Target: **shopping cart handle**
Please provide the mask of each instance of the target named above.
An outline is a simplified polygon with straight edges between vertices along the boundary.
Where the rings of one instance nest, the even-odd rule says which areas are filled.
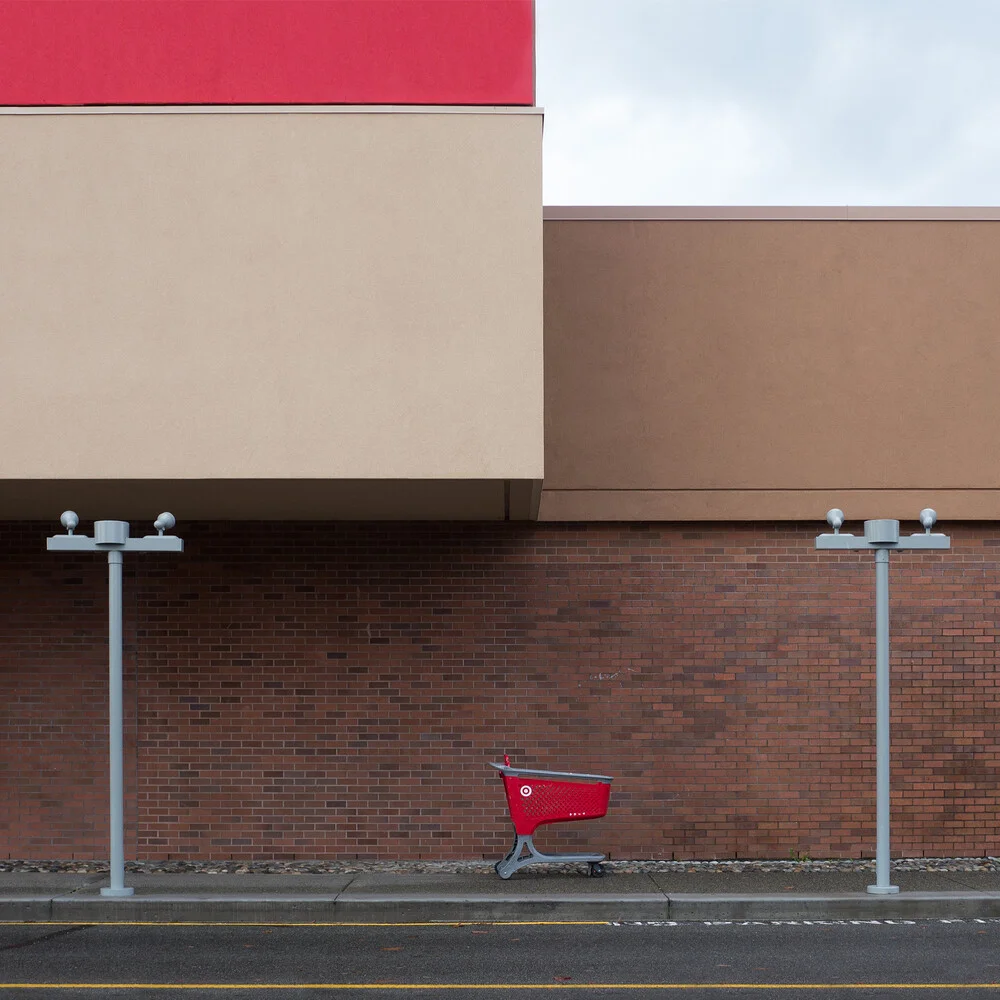
[[[518,768],[492,762],[488,762],[490,766],[498,770],[503,774],[518,777],[537,777],[563,779],[569,779],[597,781],[610,783],[614,777],[603,775]]]

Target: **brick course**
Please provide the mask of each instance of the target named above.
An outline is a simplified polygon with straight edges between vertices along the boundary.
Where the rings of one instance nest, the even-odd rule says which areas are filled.
[[[855,857],[874,854],[873,558],[867,553],[816,553],[811,541],[823,524],[449,524],[183,523],[184,555],[125,558],[126,856],[144,858],[499,858],[511,835],[499,779],[485,765],[508,752],[519,765],[604,772],[617,776],[607,819],[541,830],[541,846],[606,850],[618,858]],[[0,858],[106,858],[106,565],[99,556],[45,552],[46,523],[0,523],[0,805]],[[948,524],[953,551],[894,555],[891,569],[893,662],[893,853],[930,856],[998,854],[995,605],[1000,587],[1000,531],[994,524]]]

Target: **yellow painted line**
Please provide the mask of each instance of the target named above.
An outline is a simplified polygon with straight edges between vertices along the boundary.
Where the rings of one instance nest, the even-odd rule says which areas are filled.
[[[451,927],[474,926],[611,926],[611,921],[493,921],[485,920],[390,922],[370,922],[348,921],[333,922],[285,921],[141,921],[78,920],[70,921],[24,920],[0,920],[0,926],[78,926],[95,927],[110,926],[114,927],[134,926],[177,927],[183,926],[202,927]]]
[[[139,983],[0,983],[0,989],[70,989],[133,990],[360,990],[590,990],[737,990],[755,991],[774,990],[982,990],[1000,988],[999,983],[626,983],[580,983],[527,984],[487,983],[356,983],[248,984],[212,983],[186,984]]]

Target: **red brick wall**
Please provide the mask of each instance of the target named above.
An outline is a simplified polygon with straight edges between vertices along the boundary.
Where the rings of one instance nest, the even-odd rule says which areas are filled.
[[[873,686],[873,560],[869,554],[814,552],[817,525],[517,525],[181,524],[185,554],[126,558],[127,853],[142,858],[500,857],[508,845],[509,827],[499,779],[485,765],[506,751],[521,765],[616,774],[609,817],[538,838],[543,845],[608,849],[615,858],[869,856],[874,849]],[[45,552],[46,524],[0,524],[0,857],[106,857],[106,568],[100,557]],[[1000,588],[1000,528],[954,525],[952,552],[894,555],[891,572],[893,632],[893,847],[904,855],[999,855],[994,603]]]

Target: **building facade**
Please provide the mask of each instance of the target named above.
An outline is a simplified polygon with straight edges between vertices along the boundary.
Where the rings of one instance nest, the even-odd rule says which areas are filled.
[[[107,629],[103,562],[44,549],[62,511],[143,522],[172,509],[186,553],[130,557],[125,570],[126,851],[134,858],[497,858],[507,849],[509,821],[490,759],[616,775],[608,818],[548,835],[549,844],[601,843],[616,858],[860,856],[874,853],[874,646],[870,558],[813,551],[826,509],[913,521],[930,504],[953,539],[952,551],[898,556],[893,565],[893,846],[904,855],[996,854],[995,615],[1000,551],[997,413],[1000,212],[990,210],[541,208],[542,111],[534,106],[532,6],[523,0],[194,3],[0,3],[0,433],[0,719],[0,858],[92,858],[107,855]]]

